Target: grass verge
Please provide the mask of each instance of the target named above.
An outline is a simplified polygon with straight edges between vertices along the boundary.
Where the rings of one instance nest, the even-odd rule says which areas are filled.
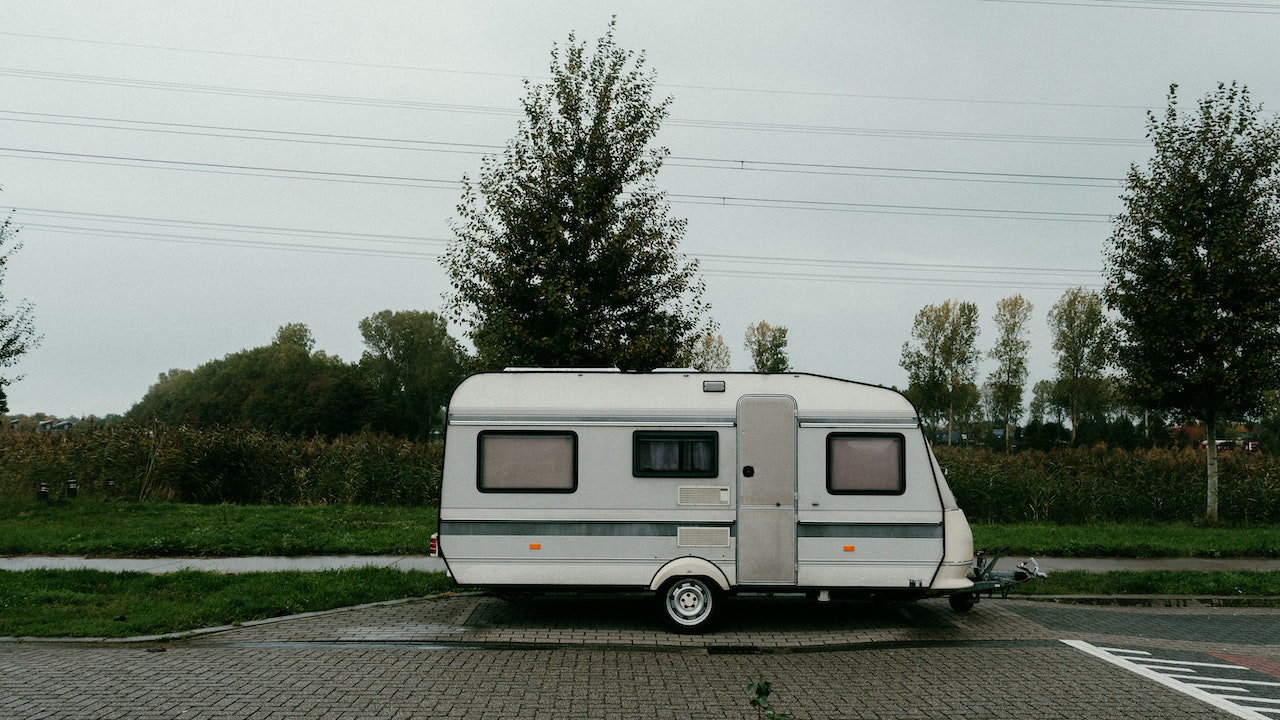
[[[437,509],[430,507],[326,505],[318,506],[204,505],[154,502],[108,501],[84,498],[0,503],[0,555],[72,555],[96,557],[213,557],[279,555],[418,555],[426,553],[430,536],[437,526]],[[1055,557],[1280,557],[1280,525],[1205,527],[1188,523],[1059,525],[1040,523],[999,525],[973,524],[975,547],[1002,548],[1007,556],[1028,555]]]
[[[436,528],[437,509],[418,507],[329,505],[321,506],[204,505],[172,503],[65,499],[42,502],[30,501],[0,503],[0,555],[65,555],[99,557],[204,557],[332,555],[419,555],[427,553],[430,535]]]
[[[994,525],[972,525],[975,547],[1001,548],[1006,556],[1023,555],[1058,557],[1118,557],[1141,558],[1172,557],[1235,558],[1247,557],[1270,558],[1280,557],[1280,526],[1251,526],[1207,527],[1188,524],[1096,524],[1075,526],[1040,523],[1036,524]]]
[[[93,570],[0,572],[0,636],[46,638],[116,638],[166,634],[375,602],[430,595],[453,590],[455,585],[442,573],[406,572],[392,569],[368,568],[354,570],[226,575],[191,571],[162,575],[102,572]],[[1280,573],[1250,572],[1117,572],[1096,574],[1080,571],[1066,571],[1014,587],[1014,596],[1077,595],[1280,596]]]
[[[1165,595],[1188,596],[1257,596],[1280,597],[1280,573],[1247,571],[1202,572],[1162,571],[1122,571],[1102,573],[1092,573],[1084,571],[1051,572],[1047,578],[1020,584],[1014,587],[1012,594],[1028,596],[1063,595]]]
[[[444,574],[377,568],[363,568],[337,571],[261,573],[228,575],[190,571],[159,575],[136,573],[113,573],[90,570],[0,572],[0,637],[90,637],[113,638],[165,634],[402,598],[427,596],[455,588]]]

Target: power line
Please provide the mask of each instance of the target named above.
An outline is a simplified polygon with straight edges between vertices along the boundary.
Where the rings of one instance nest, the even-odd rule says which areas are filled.
[[[442,245],[452,241],[448,238],[324,230],[252,225],[231,223],[160,218],[146,216],[124,215],[30,208],[15,208],[15,211],[39,217],[66,220],[87,221],[159,227],[187,228],[268,235],[294,236],[407,244],[429,244]]]
[[[1147,141],[1139,139],[1074,136],[1048,136],[1024,134],[905,130],[884,128],[869,128],[790,124],[758,123],[735,121],[715,121],[671,119],[666,123],[684,127],[826,135],[900,138],[922,140],[971,141],[1031,144],[1104,146],[1145,146]]]
[[[398,108],[487,115],[516,116],[524,114],[518,109],[487,106],[421,102],[391,99],[277,91],[269,91],[231,87],[155,81],[7,68],[0,68],[0,75],[74,83],[139,88],[204,94],[319,103]]]
[[[206,50],[168,46],[139,44],[14,32],[0,32],[0,36],[5,36],[117,47],[228,57],[240,57],[253,59],[389,70],[423,72],[509,79],[546,81],[548,77],[486,71],[394,64],[369,63],[306,57],[270,55],[269,54]],[[930,96],[893,95],[793,89],[759,88],[698,84],[657,83],[655,87],[736,93],[847,99],[860,99],[939,103],[1087,109],[1149,110],[1148,106],[1139,105],[984,99]]]
[[[835,282],[844,283],[934,286],[977,288],[1003,288],[1014,287],[1026,289],[1049,289],[1064,290],[1076,287],[1099,289],[1103,285],[1098,281],[1072,282],[1063,282],[1020,280],[1015,284],[1006,279],[994,278],[988,280],[969,278],[964,279],[948,278],[929,278],[916,275],[904,276],[846,275],[826,273],[820,274],[778,273],[726,270],[701,270],[703,274],[710,276],[767,280]]]
[[[953,272],[1013,274],[1032,274],[1094,276],[1100,273],[1097,269],[1069,268],[1054,268],[1019,266],[1000,266],[947,263],[872,261],[822,258],[751,256],[706,253],[698,253],[697,258],[716,262],[794,266],[808,266],[826,269],[835,266],[865,269],[904,270],[936,272]]]
[[[833,201],[795,200],[668,193],[666,197],[673,203],[774,209],[815,210],[900,215],[1011,220],[1029,220],[1059,222],[1110,223],[1111,215],[1099,213],[1013,210],[982,208],[882,204]]]
[[[64,235],[326,254],[436,261],[442,253],[427,248],[448,245],[450,239],[270,226],[16,207],[15,212],[56,222],[22,222],[22,228]],[[1097,285],[1098,270],[1017,266],[985,266],[950,263],[871,261],[790,256],[744,256],[709,253],[689,253],[701,262],[730,267],[703,267],[700,271],[707,276],[772,280],[976,287],[1002,287],[1010,284],[1009,276],[1024,276],[1017,285],[1030,288],[1061,288]],[[254,239],[245,235],[306,238],[336,241],[336,244]],[[731,267],[737,264],[772,266],[768,270],[756,270]],[[170,229],[175,232],[138,231],[127,226]],[[233,237],[209,233],[233,233]]]
[[[1215,2],[1207,0],[1008,0],[982,0],[986,2],[996,2],[1008,4],[1019,4],[1116,9],[1163,10],[1233,14],[1256,14],[1269,15],[1280,14],[1280,8],[1271,3],[1255,2]]]
[[[505,146],[480,144],[276,130],[212,125],[131,120],[127,119],[0,110],[0,120],[16,122],[204,137],[258,140],[380,149],[407,150],[484,156],[502,151]],[[1012,173],[821,163],[766,161],[669,155],[666,162],[667,166],[722,170],[812,175],[880,177],[1008,184],[1113,188],[1121,182],[1121,178],[1035,173]]]
[[[63,234],[115,239],[146,240],[174,243],[279,250],[325,254],[335,254],[368,257],[384,257],[410,259],[436,259],[440,257],[440,253],[414,252],[403,250],[385,250],[374,248],[360,248],[254,240],[132,231],[116,229],[102,230],[53,224],[33,223],[23,227]]]
[[[51,151],[0,147],[0,156],[21,158],[33,156],[38,159],[64,162],[175,170],[216,174],[224,174],[319,181],[383,185],[393,185],[434,189],[459,189],[463,186],[459,181],[370,174],[365,174],[230,164],[167,160],[137,157]]]
[[[366,174],[347,173],[214,163],[203,163],[81,153],[72,153],[0,147],[0,157],[25,157],[64,162],[129,166],[141,168],[290,179],[415,187],[427,189],[459,189],[463,185],[458,181]],[[664,195],[671,203],[778,209],[850,212],[920,216],[963,217],[986,219],[1100,223],[1110,221],[1107,214],[1058,211],[1040,211],[934,206],[901,205],[769,198],[668,193]]]
[[[184,136],[243,139],[381,149],[403,149],[476,155],[483,155],[502,150],[501,145],[403,139],[369,136],[334,134],[199,124],[133,120],[116,118],[0,110],[0,116],[7,115],[16,117],[0,117],[0,120],[26,123],[167,134]]]
[[[198,85],[6,68],[0,68],[0,75],[59,81],[267,99],[281,99],[293,101],[403,108],[444,112],[506,116],[522,116],[523,112],[517,109],[486,106],[438,103],[277,91],[266,91],[218,86]],[[920,140],[971,141],[1030,144],[1109,146],[1145,146],[1147,141],[1140,139],[1075,136],[1045,136],[1026,134],[954,132],[942,131],[916,131],[885,128],[874,128],[688,119],[671,118],[664,122],[669,125],[694,128],[779,133],[900,138]]]

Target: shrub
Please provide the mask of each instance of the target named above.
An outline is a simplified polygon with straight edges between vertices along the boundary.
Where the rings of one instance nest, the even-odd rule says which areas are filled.
[[[972,520],[985,523],[1040,521],[1074,524],[1098,522],[1196,522],[1204,517],[1206,501],[1205,454],[1193,448],[1162,448],[1127,450],[1097,446],[1026,451],[1010,454],[983,448],[934,448],[940,462],[948,471],[948,480],[960,504]],[[1246,523],[1274,523],[1280,520],[1280,459],[1264,453],[1220,453],[1219,457],[1220,487],[1219,507],[1220,519]]]
[[[203,503],[331,504],[336,503],[434,505],[438,498],[443,447],[438,443],[418,443],[371,433],[329,439],[298,439],[257,430],[225,427],[198,428],[118,424],[103,428],[55,433],[0,432],[0,497],[29,497],[44,482],[55,496],[66,491],[67,480],[76,480],[79,493],[100,497]]]

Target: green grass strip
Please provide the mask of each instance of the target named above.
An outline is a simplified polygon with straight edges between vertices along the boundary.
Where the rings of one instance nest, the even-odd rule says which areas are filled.
[[[1208,572],[1154,571],[1121,571],[1102,573],[1092,573],[1085,571],[1062,571],[1049,573],[1048,577],[1016,585],[1012,594],[1025,595],[1164,595],[1187,596],[1263,596],[1280,598],[1280,573],[1247,571]]]
[[[319,506],[211,505],[78,499],[38,502],[34,500],[0,504],[0,555],[65,555],[99,557],[207,557],[331,555],[426,555],[430,536],[436,527],[436,508],[333,505]]]
[[[1117,557],[1140,558],[1171,557],[1231,558],[1280,558],[1280,525],[1209,527],[1178,523],[1164,524],[1113,524],[1061,525],[1041,523],[1008,525],[972,525],[975,547],[997,549],[1003,548],[1005,556],[1026,555],[1052,557]]]
[[[455,584],[443,574],[380,568],[362,568],[337,571],[231,574],[185,571],[170,574],[114,573],[91,570],[0,572],[0,637],[84,637],[118,638],[172,633],[382,601],[431,595],[453,589]]]

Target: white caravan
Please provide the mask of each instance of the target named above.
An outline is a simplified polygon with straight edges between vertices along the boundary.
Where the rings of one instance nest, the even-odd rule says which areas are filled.
[[[833,592],[918,597],[949,595],[956,610],[968,610],[989,583],[973,583],[974,550],[970,528],[935,459],[912,403],[892,389],[806,374],[511,370],[469,377],[455,390],[449,407],[438,538],[433,543],[459,585],[501,588],[606,588],[656,591],[665,619],[678,631],[704,630],[727,592],[807,592],[826,600]]]

